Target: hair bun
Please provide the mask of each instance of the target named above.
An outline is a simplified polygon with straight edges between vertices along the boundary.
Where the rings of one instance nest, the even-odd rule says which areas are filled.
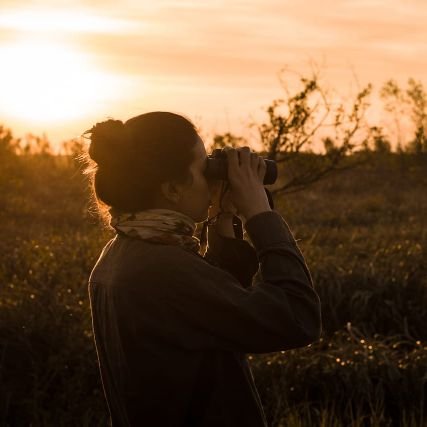
[[[97,123],[89,130],[84,133],[84,135],[90,133],[90,139],[89,156],[100,166],[111,165],[119,161],[128,147],[125,147],[129,139],[127,130],[124,124],[121,120],[117,120],[109,119],[109,120]]]

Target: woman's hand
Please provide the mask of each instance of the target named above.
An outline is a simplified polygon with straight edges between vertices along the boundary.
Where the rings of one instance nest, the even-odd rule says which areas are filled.
[[[259,213],[271,210],[263,183],[266,170],[266,166],[264,160],[256,152],[251,152],[249,147],[241,147],[236,149],[227,147],[224,150],[227,156],[228,170],[228,182],[224,181],[214,181],[210,183],[211,198],[212,204],[209,210],[209,219],[222,212],[215,227],[220,234],[227,237],[235,237],[232,221],[234,215],[239,216],[243,224],[253,216]]]
[[[225,190],[228,185],[226,181],[215,181],[209,184],[212,204],[209,210],[208,218],[213,218],[221,212],[223,213],[217,218],[215,225],[212,225],[219,234],[224,237],[235,238],[235,234],[233,224],[233,216],[237,215],[237,211],[231,199],[230,189]],[[209,237],[209,230],[208,235]]]
[[[226,147],[225,150],[227,156],[228,174],[228,179],[230,186],[230,195],[232,202],[239,213],[240,218],[245,222],[250,218],[261,212],[271,211],[271,209],[263,183],[266,170],[266,165],[262,157],[255,153],[250,151],[250,148],[245,146],[237,149]]]
[[[212,204],[209,209],[209,218],[216,216],[220,212],[228,213],[231,215],[237,215],[237,210],[232,201],[230,190],[225,188],[228,186],[226,181],[218,180],[219,181],[214,181],[209,184],[210,191]]]

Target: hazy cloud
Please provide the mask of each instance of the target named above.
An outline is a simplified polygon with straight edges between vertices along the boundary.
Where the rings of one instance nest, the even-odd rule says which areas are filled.
[[[0,9],[0,41],[25,31],[23,20],[11,19],[13,12],[29,17],[28,31],[38,31],[37,11],[50,10],[51,16],[50,31],[55,35],[66,32],[67,41],[92,56],[99,66],[122,75],[146,81],[145,98],[140,90],[135,90],[133,104],[138,108],[163,102],[178,105],[186,94],[186,106],[193,102],[195,110],[201,108],[213,115],[223,106],[244,112],[241,106],[259,105],[274,94],[278,87],[277,73],[285,65],[306,70],[309,59],[325,64],[326,75],[338,91],[347,87],[354,71],[362,82],[371,81],[378,84],[391,77],[402,80],[410,76],[423,79],[427,73],[427,2],[423,0],[308,0],[303,2],[286,0],[238,0],[231,2],[223,0],[183,1],[160,0],[154,1],[125,0],[118,3],[111,0],[35,1],[3,0]],[[73,27],[73,18],[60,26],[55,20],[55,12],[61,16],[82,16],[80,24]]]

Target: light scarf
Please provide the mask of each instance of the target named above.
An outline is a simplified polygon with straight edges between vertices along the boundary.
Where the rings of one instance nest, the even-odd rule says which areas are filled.
[[[149,209],[133,213],[118,213],[111,209],[110,212],[111,217],[110,224],[117,232],[135,238],[154,243],[181,246],[194,252],[199,254],[200,246],[200,240],[193,235],[196,228],[196,224],[194,220],[188,216],[180,212],[167,209]]]

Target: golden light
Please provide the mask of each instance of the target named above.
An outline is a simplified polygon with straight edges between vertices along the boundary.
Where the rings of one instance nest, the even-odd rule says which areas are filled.
[[[95,15],[89,10],[82,9],[77,12],[72,10],[50,10],[24,9],[18,10],[3,11],[0,17],[0,28],[22,31],[40,32],[71,33],[113,33],[128,32],[133,30],[140,29],[142,24],[116,18],[103,17]]]
[[[28,121],[47,123],[72,120],[76,119],[96,110],[109,99],[119,96],[122,89],[121,84],[117,77],[98,70],[89,56],[79,52],[71,46],[64,43],[43,40],[35,41],[25,39],[11,44],[0,46],[0,56],[2,60],[2,66],[0,70],[0,114]]]

